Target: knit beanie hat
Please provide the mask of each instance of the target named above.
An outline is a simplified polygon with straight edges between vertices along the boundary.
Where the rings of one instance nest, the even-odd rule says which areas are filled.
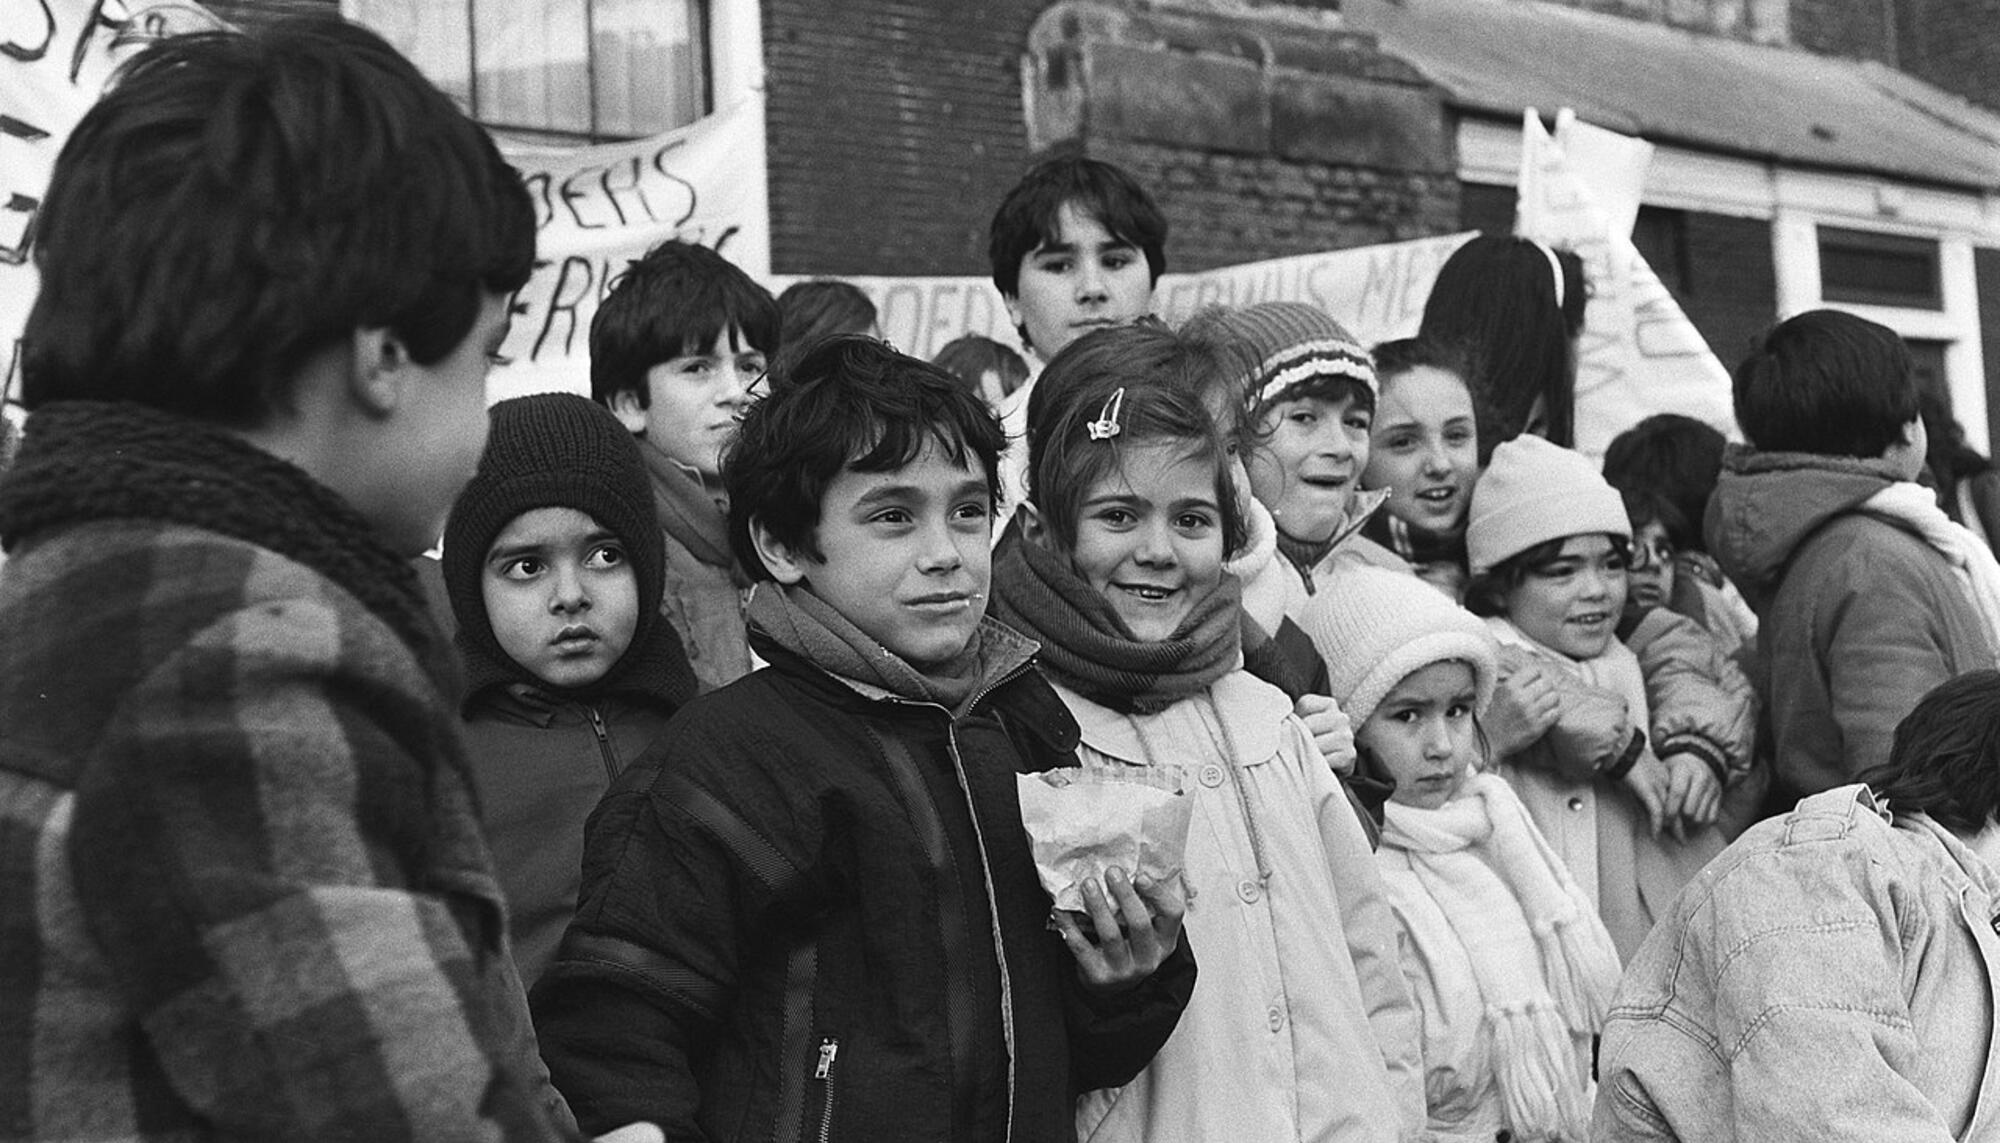
[[[1201,336],[1212,336],[1216,332],[1243,344],[1254,356],[1257,364],[1247,382],[1253,410],[1295,395],[1303,386],[1305,395],[1313,395],[1307,382],[1339,378],[1362,383],[1372,397],[1378,396],[1378,385],[1372,361],[1366,350],[1333,318],[1315,306],[1294,302],[1266,302],[1242,308],[1198,315]]]
[[[1358,730],[1395,686],[1412,673],[1436,662],[1463,661],[1473,670],[1479,712],[1486,710],[1497,681],[1497,646],[1485,623],[1428,583],[1409,573],[1374,567],[1359,567],[1343,571],[1335,587],[1312,596],[1298,621],[1326,663],[1331,693]]]
[[[1470,500],[1466,540],[1471,575],[1480,576],[1498,564],[1547,540],[1603,533],[1630,539],[1632,529],[1621,497],[1586,456],[1536,436],[1523,435],[1496,447],[1487,468],[1477,480]]]
[[[490,434],[478,470],[455,503],[444,534],[443,570],[450,601],[459,625],[461,643],[502,663],[511,662],[494,637],[484,602],[481,575],[487,553],[499,533],[519,515],[543,507],[567,507],[587,514],[622,541],[638,582],[639,617],[623,663],[647,643],[664,591],[664,536],[655,516],[649,477],[636,440],[604,406],[570,393],[542,393],[504,401],[490,409]]]

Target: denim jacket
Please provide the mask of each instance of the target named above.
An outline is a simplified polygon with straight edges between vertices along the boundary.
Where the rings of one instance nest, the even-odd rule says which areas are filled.
[[[2000,952],[1994,917],[2000,906],[2000,877],[1957,838],[1922,813],[1891,816],[1864,786],[1848,785],[1807,798],[1789,815],[1755,825],[1686,888],[1628,966],[1603,1036],[1593,1140],[1802,1141],[2000,1139],[2000,1086],[1982,1082],[1989,1072],[2000,1075],[2000,1047],[1992,1041]]]

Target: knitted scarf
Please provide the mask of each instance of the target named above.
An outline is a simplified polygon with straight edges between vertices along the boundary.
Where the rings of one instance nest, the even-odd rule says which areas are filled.
[[[306,566],[349,592],[409,645],[432,679],[450,694],[456,682],[456,668],[408,561],[385,546],[376,530],[346,501],[295,466],[214,425],[127,402],[64,401],[47,404],[32,415],[17,461],[0,484],[0,544],[10,549],[41,530],[95,521],[121,519],[153,520],[189,526],[250,543]]]
[[[1034,542],[1008,543],[994,556],[992,616],[1041,643],[1041,663],[1050,677],[1094,702],[1128,714],[1154,714],[1202,691],[1241,663],[1240,589],[1234,577],[1225,574],[1219,586],[1196,604],[1180,626],[1165,642],[1139,642],[1106,599],[1074,570],[1066,558]]]
[[[1451,563],[1463,568],[1468,564],[1464,520],[1456,528],[1442,533],[1431,532],[1412,527],[1409,523],[1387,511],[1372,514],[1365,522],[1361,530],[1363,536],[1384,546],[1414,566],[1442,563]]]
[[[808,589],[760,582],[751,595],[747,617],[753,639],[765,639],[839,678],[909,700],[935,703],[952,712],[954,718],[963,716],[988,685],[998,681],[1034,657],[1035,645],[992,620],[983,620],[959,655],[936,668],[924,671],[885,647]]]
[[[639,443],[652,485],[659,524],[669,537],[703,563],[715,567],[730,568],[740,586],[748,586],[736,566],[729,539],[727,515],[697,473],[676,461],[643,438]]]
[[[1496,774],[1474,774],[1455,799],[1434,810],[1389,803],[1381,845],[1406,853],[1420,885],[1434,902],[1463,949],[1484,1007],[1495,1075],[1507,1121],[1518,1139],[1586,1139],[1589,1125],[1588,1086],[1572,1037],[1588,1037],[1600,1031],[1621,972],[1617,951],[1593,907],[1536,828],[1512,789]],[[1433,966],[1457,962],[1419,948],[1415,952]]]
[[[1905,523],[1949,562],[1983,622],[1996,648],[2000,648],[2000,564],[1990,550],[1963,525],[1953,522],[1938,504],[1932,491],[1914,482],[1901,481],[1890,484],[1866,500],[1860,508]]]

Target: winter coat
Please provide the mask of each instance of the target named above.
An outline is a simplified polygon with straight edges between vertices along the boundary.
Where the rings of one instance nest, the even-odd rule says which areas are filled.
[[[1238,670],[1222,677],[1208,692],[1151,715],[1130,716],[1057,688],[1081,728],[1083,766],[1115,769],[1166,764],[1184,767],[1186,790],[1194,799],[1184,870],[1192,897],[1184,928],[1206,965],[1175,1033],[1147,1068],[1123,1087],[1088,1093],[1078,1105],[1078,1137],[1096,1143],[1214,1139],[1311,1141],[1415,1139],[1423,1124],[1422,1062],[1417,1014],[1402,978],[1394,929],[1368,843],[1338,784],[1282,692]]]
[[[343,585],[261,546],[190,526],[127,518],[61,527],[18,546],[0,587],[0,928],[0,1139],[271,1140],[474,1140],[559,1138],[545,1112],[521,991],[507,953],[505,911],[477,819],[455,712],[408,643]]]
[[[1629,960],[1655,919],[1664,914],[1676,894],[1725,843],[1714,827],[1691,831],[1684,842],[1665,831],[1653,835],[1645,810],[1621,779],[1607,779],[1600,773],[1621,763],[1629,752],[1648,750],[1643,731],[1645,712],[1624,695],[1586,681],[1577,662],[1538,645],[1528,644],[1506,620],[1487,620],[1502,644],[1503,678],[1509,663],[1530,655],[1543,663],[1558,689],[1562,709],[1555,726],[1528,748],[1496,762],[1495,769],[1516,790],[1533,820],[1578,883],[1599,906],[1599,912],[1623,959]],[[1631,651],[1614,641],[1605,655],[1631,657]]]
[[[1015,774],[1074,764],[1075,725],[1041,677],[1025,664],[990,686],[963,718],[934,705],[864,691],[775,646],[768,667],[683,707],[656,748],[621,775],[586,831],[584,885],[575,922],[533,997],[545,1058],[588,1131],[643,1118],[662,1124],[669,1139],[1065,1140],[1073,1134],[1073,1098],[1082,1090],[1129,1081],[1170,1033],[1195,979],[1186,943],[1146,982],[1107,1001],[1084,994],[1071,956],[1048,926],[1052,901],[1040,885],[1020,818]]]
[[[2000,877],[1957,838],[1923,814],[1891,816],[1863,786],[1849,785],[1808,797],[1787,816],[1756,824],[1690,886],[1629,965],[1602,1040],[1593,1138],[1601,1143],[1672,1140],[1724,1143],[1775,1140],[1967,1140],[2000,1138],[2000,1040],[1993,1037],[2000,950],[1992,919],[2000,910]]]
[[[559,700],[523,683],[487,687],[465,703],[465,735],[483,826],[507,903],[514,957],[521,979],[531,986],[549,965],[572,914],[580,887],[585,821],[619,773],[660,737],[674,706],[664,699],[649,704],[618,695],[592,703]]]
[[[1860,505],[1900,476],[1885,461],[1752,451],[1732,446],[1710,506],[1705,528],[1710,550],[1759,615],[1759,676],[1752,680],[1765,699],[1774,750],[1774,792],[1783,802],[1850,782],[1869,767],[1886,762],[1894,728],[1924,694],[1957,673],[2000,663],[1978,613],[1949,562],[1921,538],[1895,522],[1860,510]]]
[[[1623,640],[1637,656],[1644,674],[1649,713],[1649,745],[1661,759],[1682,753],[1694,755],[1708,766],[1723,786],[1722,832],[1732,840],[1758,815],[1768,783],[1768,766],[1758,765],[1755,753],[1757,703],[1750,682],[1713,636],[1694,621],[1668,608],[1653,608]]]

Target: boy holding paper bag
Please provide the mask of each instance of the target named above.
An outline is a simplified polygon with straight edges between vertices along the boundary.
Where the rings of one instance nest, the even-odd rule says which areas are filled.
[[[580,906],[559,954],[533,997],[545,1059],[584,1124],[627,1122],[638,1107],[673,1139],[1068,1139],[1077,1093],[1130,1081],[1170,1034],[1194,985],[1193,959],[1179,940],[1183,902],[1178,880],[1128,879],[1116,869],[1084,887],[1085,914],[1051,913],[1021,821],[1016,774],[1075,766],[1076,725],[1030,663],[1035,644],[985,617],[995,465],[1004,437],[986,406],[943,371],[867,338],[848,335],[809,350],[746,415],[724,467],[736,554],[761,581],[748,608],[753,644],[769,666],[683,708],[656,748],[622,775],[588,825]]]

